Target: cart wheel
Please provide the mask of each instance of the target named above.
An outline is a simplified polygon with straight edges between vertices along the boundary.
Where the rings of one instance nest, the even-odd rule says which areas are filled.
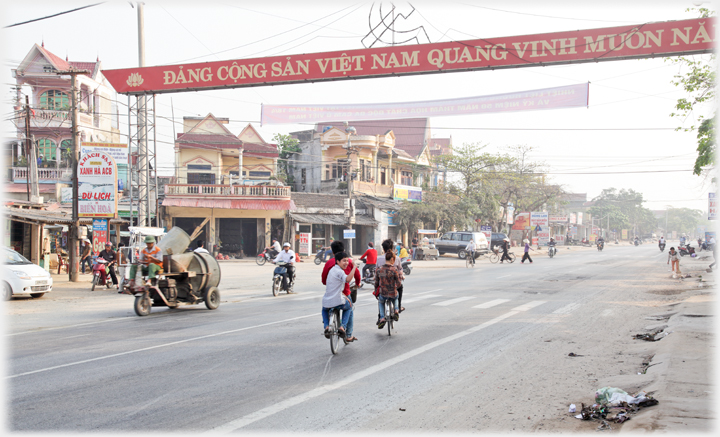
[[[217,309],[220,303],[220,294],[218,288],[212,286],[206,293],[204,298],[206,307],[211,310]]]
[[[146,293],[142,295],[135,298],[134,309],[138,316],[145,316],[151,313],[151,302],[149,297]]]

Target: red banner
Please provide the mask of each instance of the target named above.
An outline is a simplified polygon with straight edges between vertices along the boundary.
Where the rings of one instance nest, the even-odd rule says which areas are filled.
[[[587,107],[588,103],[589,83],[567,86],[484,96],[427,101],[394,103],[354,104],[342,105],[263,105],[261,113],[261,125],[304,122],[319,122],[352,119],[373,120],[475,114],[568,108]]]
[[[102,71],[117,92],[124,94],[145,94],[269,85],[378,77],[535,66],[708,53],[713,51],[715,32],[713,18],[704,18],[585,30],[426,44],[235,60],[177,65],[107,70]]]

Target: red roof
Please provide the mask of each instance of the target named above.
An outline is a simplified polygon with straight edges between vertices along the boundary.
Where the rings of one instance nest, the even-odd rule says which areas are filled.
[[[279,156],[278,149],[277,145],[273,144],[263,144],[255,143],[243,142],[243,156],[270,157],[274,158]]]
[[[292,200],[273,200],[239,199],[200,199],[182,198],[166,197],[161,204],[164,206],[171,206],[197,208],[216,208],[227,209],[250,210],[288,210],[292,211],[296,210],[296,206]]]
[[[96,70],[95,69],[97,63],[95,62],[78,62],[70,61],[69,64],[76,69],[81,70],[86,70],[92,73]]]
[[[177,142],[180,148],[200,148],[223,149],[234,149],[243,148],[243,142],[235,136],[231,134],[205,134],[183,133],[178,135]]]
[[[43,47],[38,46],[39,50],[45,55],[47,59],[51,61],[55,65],[58,70],[69,70],[69,66],[68,62],[57,56],[49,51]]]
[[[422,151],[429,133],[430,126],[428,118],[413,118],[409,119],[369,120],[361,121],[348,121],[349,126],[355,127],[358,135],[383,135],[392,130],[396,139],[396,143],[395,147],[403,150],[407,152],[413,157],[417,157]],[[316,132],[322,132],[325,127],[332,126],[344,130],[344,122],[328,122],[326,123],[319,123],[316,127]]]

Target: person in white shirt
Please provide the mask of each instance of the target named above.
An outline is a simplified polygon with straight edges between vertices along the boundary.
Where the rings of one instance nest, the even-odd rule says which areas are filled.
[[[285,267],[287,268],[288,280],[291,285],[294,281],[294,270],[295,272],[294,263],[296,260],[295,253],[290,248],[290,244],[286,242],[283,246],[283,250],[279,252],[279,253],[272,263],[276,263],[280,261],[287,263]]]
[[[271,257],[276,257],[281,251],[282,250],[280,244],[277,240],[277,239],[273,238],[272,241],[272,245],[265,248],[271,251],[270,254]]]
[[[357,268],[357,264],[353,263],[353,268],[349,274],[345,274],[344,269],[347,268],[350,258],[345,252],[341,252],[335,255],[336,263],[329,272],[326,283],[326,290],[322,300],[322,309],[321,313],[324,327],[324,333],[327,338],[330,338],[329,319],[329,312],[336,308],[342,309],[341,324],[339,331],[340,336],[350,342],[357,340],[355,337],[346,338],[346,333],[347,327],[353,306],[349,297],[344,295],[343,291],[346,283],[351,282]]]
[[[198,240],[197,242],[197,246],[195,250],[192,252],[199,253],[209,253],[204,247],[204,241],[202,240]]]
[[[465,249],[468,256],[472,257],[470,258],[472,263],[475,264],[475,258],[474,254],[476,250],[476,246],[474,241],[472,238]]]

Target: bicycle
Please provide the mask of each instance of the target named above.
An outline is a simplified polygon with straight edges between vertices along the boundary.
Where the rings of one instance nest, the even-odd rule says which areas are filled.
[[[325,337],[330,339],[330,346],[333,356],[339,352],[339,342],[341,338],[342,338],[344,343],[348,345],[346,339],[341,337],[339,329],[341,326],[341,316],[340,309],[336,308],[330,312],[329,317],[329,327],[330,331],[329,335]]]
[[[388,331],[388,336],[393,336],[391,331],[394,327],[395,315],[394,299],[386,299],[384,303],[385,307],[385,314],[386,324]]]
[[[474,267],[476,262],[474,255],[474,252],[470,252],[465,258],[466,268]]]
[[[490,255],[490,260],[492,263],[496,263],[502,258],[502,254],[499,253],[499,250],[495,249],[497,250],[494,250],[492,255]],[[516,258],[514,253],[510,252],[508,252],[508,256],[509,258],[508,262],[512,263],[514,262]]]

